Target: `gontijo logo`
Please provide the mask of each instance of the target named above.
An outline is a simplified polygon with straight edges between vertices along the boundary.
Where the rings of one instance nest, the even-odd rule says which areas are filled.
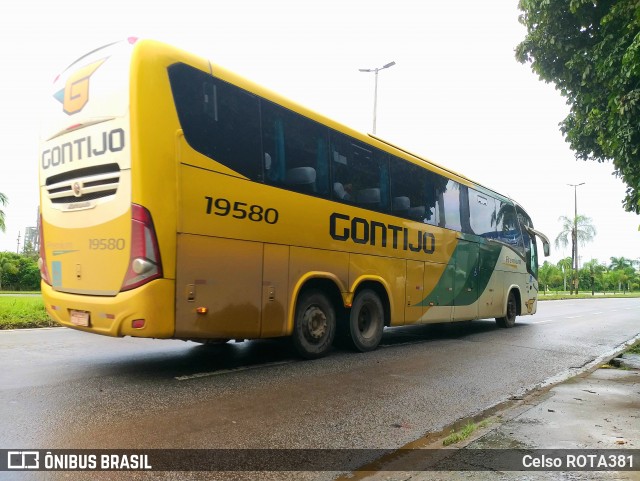
[[[89,100],[89,81],[91,76],[107,59],[105,58],[81,68],[69,76],[66,82],[65,88],[55,93],[54,97],[63,104],[63,111],[69,115],[74,114],[82,110]]]

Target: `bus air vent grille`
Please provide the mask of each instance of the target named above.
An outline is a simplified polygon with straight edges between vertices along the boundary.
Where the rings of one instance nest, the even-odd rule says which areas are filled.
[[[113,195],[117,192],[120,179],[120,170],[117,163],[103,165],[79,169],[49,177],[46,181],[46,186],[49,198],[53,204],[64,204],[80,202],[84,202]]]

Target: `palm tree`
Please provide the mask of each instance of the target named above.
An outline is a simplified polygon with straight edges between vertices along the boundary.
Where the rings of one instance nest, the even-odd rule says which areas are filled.
[[[614,270],[623,270],[627,268],[632,267],[635,261],[628,259],[624,257],[610,257],[610,262],[609,269]]]
[[[5,220],[5,215],[4,211],[0,208],[0,229],[1,233],[6,231]],[[8,203],[8,199],[6,195],[1,192],[0,193],[0,207],[5,207]]]
[[[610,257],[611,262],[608,268],[614,271],[620,271],[621,273],[618,279],[619,281],[618,289],[626,291],[630,279],[634,276],[635,272],[634,266],[637,262],[635,260],[624,258],[626,257]],[[623,284],[626,287],[623,289]]]
[[[607,267],[604,265],[599,263],[597,259],[593,259],[583,264],[583,269],[589,273],[590,280],[591,282],[592,296],[595,295],[595,281],[598,280],[602,285],[602,278],[603,274],[607,271]]]
[[[571,237],[572,252],[571,256],[572,260],[572,266],[574,266],[573,281],[571,285],[571,294],[573,294],[574,284],[575,284],[576,295],[578,293],[577,272],[577,261],[576,256],[577,244],[583,246],[588,242],[592,241],[596,234],[596,230],[590,218],[582,215],[577,215],[574,219],[564,216],[560,216],[559,220],[562,224],[562,229],[555,240],[555,245],[557,249],[561,246],[566,248],[569,243],[569,237]]]

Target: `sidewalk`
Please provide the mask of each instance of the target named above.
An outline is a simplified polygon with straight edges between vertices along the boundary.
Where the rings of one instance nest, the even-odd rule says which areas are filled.
[[[569,379],[547,390],[529,395],[488,419],[487,426],[476,431],[467,440],[451,446],[457,450],[496,449],[640,449],[640,355],[625,354],[620,358],[612,359],[610,368],[601,367]],[[633,471],[608,472],[604,471],[493,471],[489,462],[489,471],[380,471],[375,473],[353,472],[350,479],[372,481],[503,480],[629,480],[640,481],[640,465]],[[442,449],[442,439],[424,448],[433,449]]]

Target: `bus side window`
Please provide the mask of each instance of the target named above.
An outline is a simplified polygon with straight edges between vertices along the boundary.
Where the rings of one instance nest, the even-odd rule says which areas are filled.
[[[496,227],[493,221],[495,214],[495,199],[474,189],[469,188],[469,208],[470,220],[469,225],[470,229],[470,233],[488,237],[495,238]]]
[[[260,131],[259,100],[255,95],[214,77],[207,73],[182,63],[177,63],[168,68],[171,87],[179,121],[188,144],[198,152],[253,180],[261,180],[262,172],[260,149]]]
[[[333,198],[340,201],[352,203],[364,208],[379,211],[387,212],[389,208],[389,171],[387,154],[371,146],[361,143],[350,137],[331,131],[331,147]]]
[[[263,99],[262,104],[262,143],[264,151],[266,182],[299,192],[326,197],[329,193],[329,177],[327,128],[314,121]]]
[[[460,184],[452,180],[448,180],[446,185],[440,187],[440,201],[442,204],[440,220],[439,225],[452,230],[460,231],[462,230],[461,219],[461,209],[460,205],[461,197]]]

